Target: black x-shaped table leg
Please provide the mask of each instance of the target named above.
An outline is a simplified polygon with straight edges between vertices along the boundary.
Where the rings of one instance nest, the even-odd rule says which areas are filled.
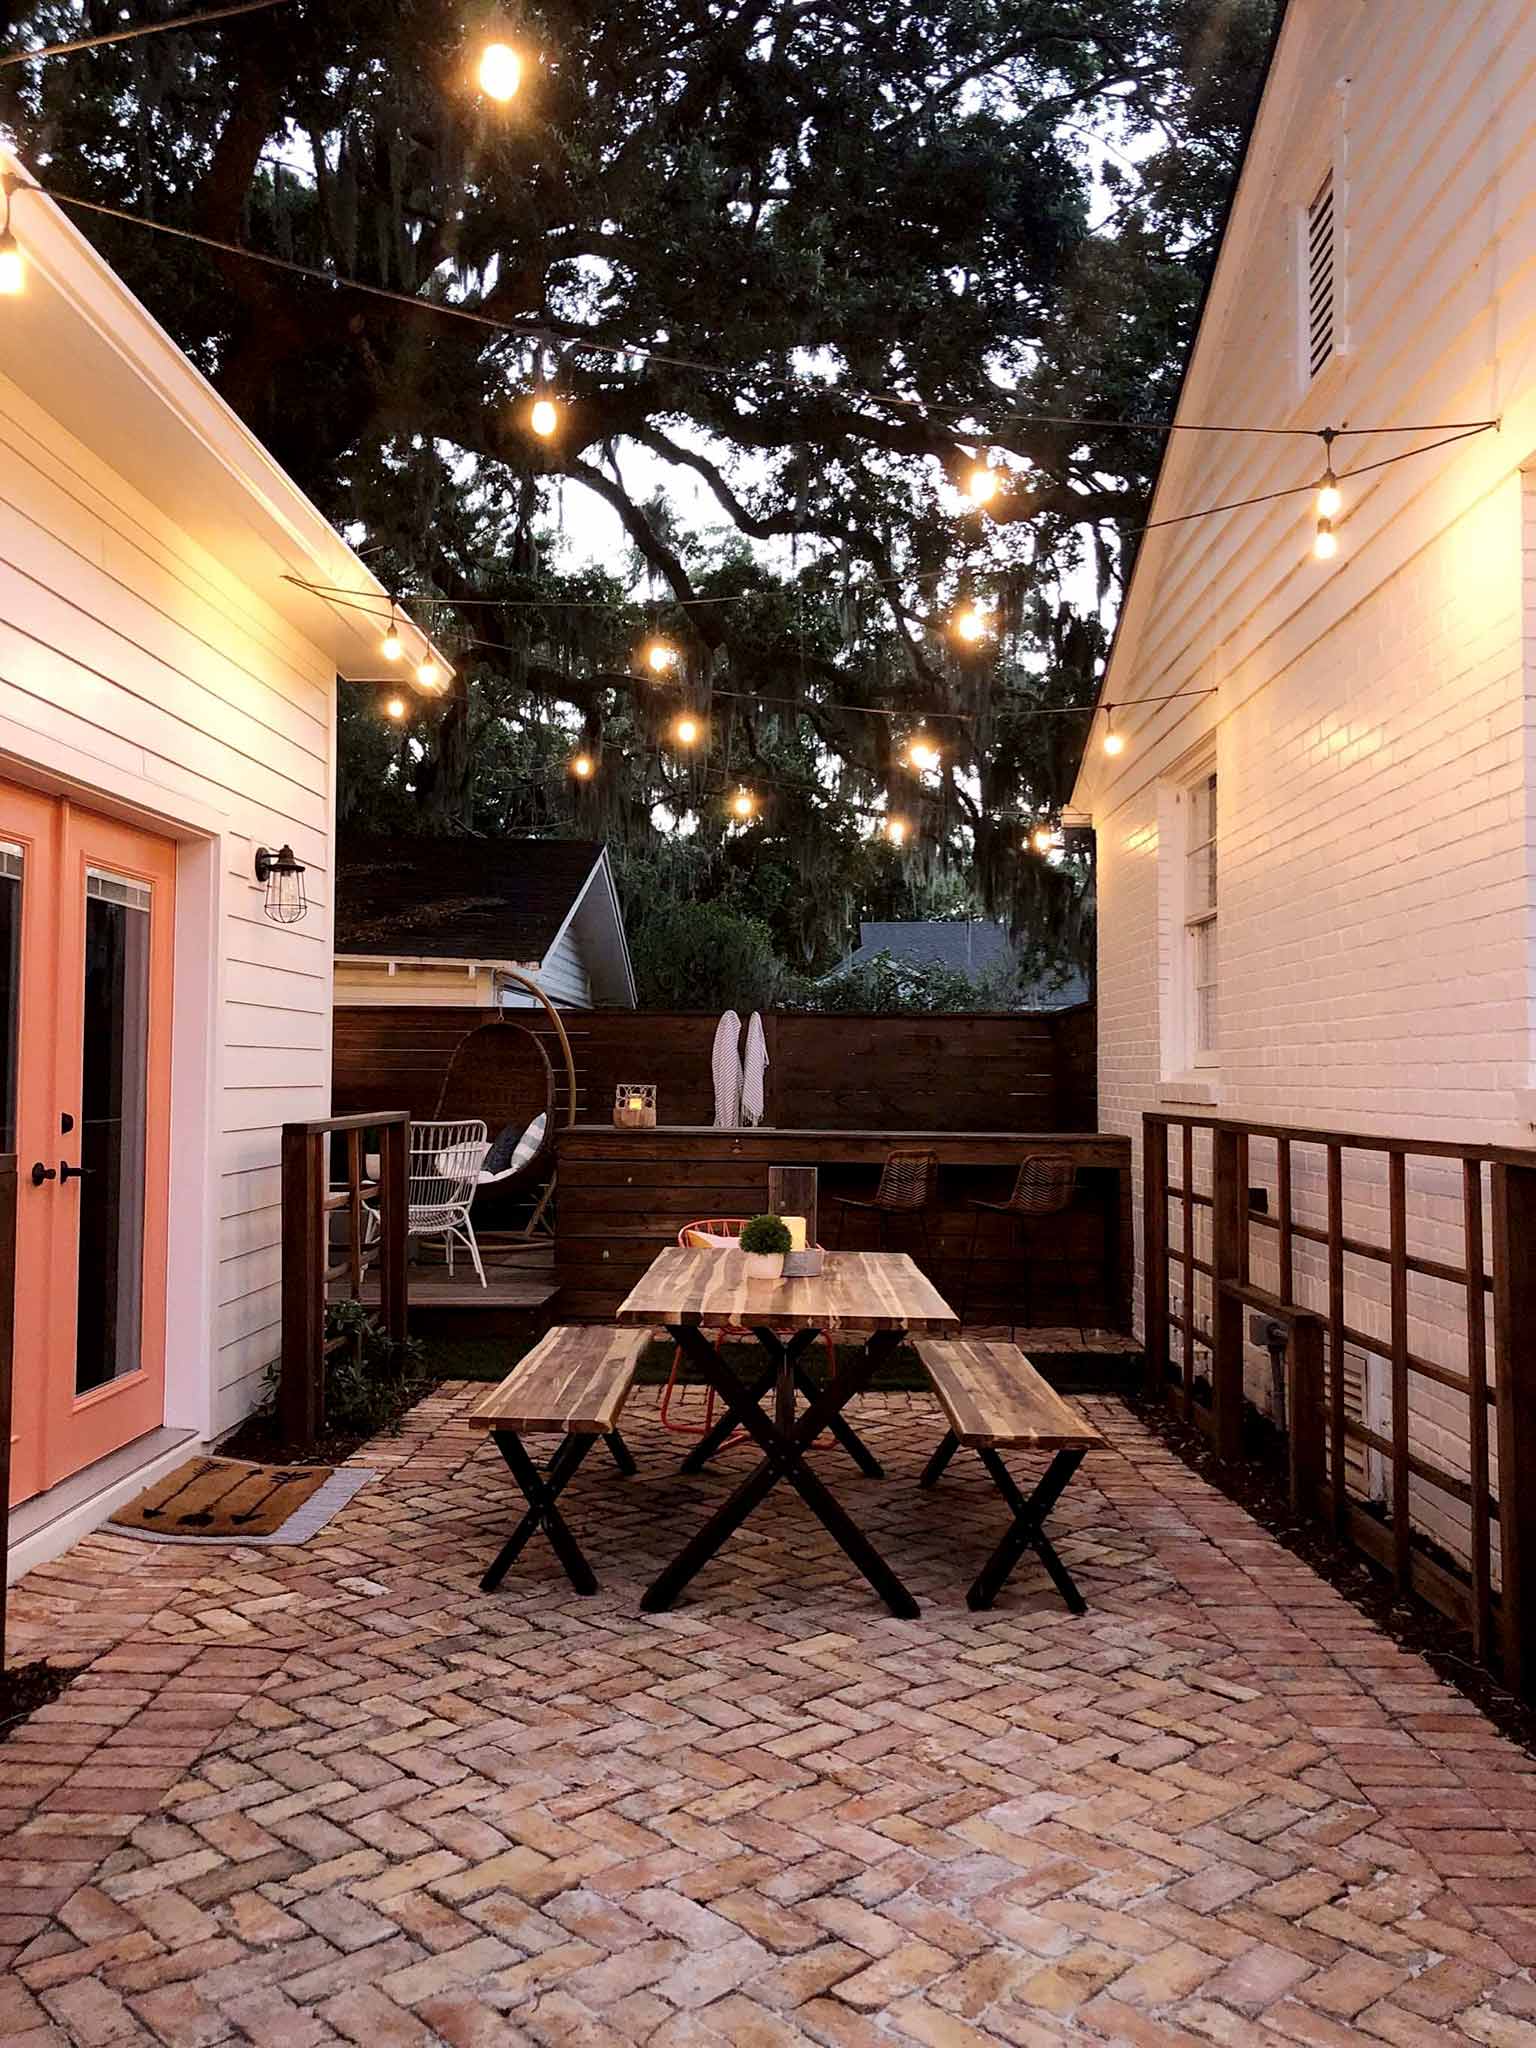
[[[902,1582],[806,1462],[806,1453],[852,1398],[867,1387],[882,1362],[903,1342],[902,1331],[880,1331],[871,1336],[861,1351],[821,1388],[810,1387],[807,1408],[794,1416],[795,1365],[804,1332],[782,1344],[770,1329],[753,1332],[773,1360],[768,1373],[750,1387],[737,1377],[699,1329],[686,1325],[672,1331],[678,1344],[726,1405],[725,1430],[744,1427],[765,1452],[762,1460],[650,1586],[640,1604],[647,1613],[668,1610],[690,1581],[781,1479],[788,1480],[895,1615],[915,1619],[921,1610]],[[776,1414],[771,1418],[760,1404],[763,1393],[777,1380]]]
[[[536,1529],[543,1527],[575,1591],[588,1596],[597,1590],[596,1578],[555,1503],[598,1438],[593,1435],[565,1435],[546,1468],[541,1471],[516,1433],[496,1430],[493,1437],[530,1507],[484,1576],[480,1590],[491,1593],[498,1586]],[[622,1476],[631,1476],[637,1468],[622,1436],[616,1429],[603,1438]]]
[[[1086,1604],[1062,1560],[1044,1533],[1044,1523],[1085,1456],[1083,1450],[1058,1450],[1048,1469],[1027,1498],[1021,1492],[997,1450],[981,1446],[978,1455],[1013,1514],[1014,1521],[969,1590],[966,1604],[975,1611],[990,1608],[1026,1550],[1032,1550],[1046,1569],[1068,1609],[1075,1614],[1086,1612]],[[921,1486],[934,1487],[959,1444],[954,1432],[947,1432],[922,1475]]]
[[[868,1478],[884,1478],[884,1468],[843,1415],[835,1414],[828,1425],[832,1435]],[[681,1470],[687,1473],[701,1472],[738,1426],[735,1416],[729,1411],[707,1431],[682,1462]],[[784,1347],[790,1361],[795,1389],[808,1403],[815,1400],[819,1390],[801,1361],[820,1333],[814,1330],[797,1332]],[[756,1405],[773,1386],[779,1372],[778,1360],[773,1358],[747,1392]]]

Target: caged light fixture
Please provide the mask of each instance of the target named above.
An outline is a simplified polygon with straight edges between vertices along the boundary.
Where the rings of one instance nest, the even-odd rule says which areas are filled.
[[[276,852],[262,846],[257,848],[254,860],[254,872],[257,883],[265,889],[264,912],[271,921],[281,924],[292,924],[302,920],[308,908],[304,882],[305,866],[297,860],[290,845],[284,843]]]

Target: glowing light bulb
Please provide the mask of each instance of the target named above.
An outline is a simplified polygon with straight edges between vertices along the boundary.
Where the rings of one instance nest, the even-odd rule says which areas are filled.
[[[416,681],[423,689],[434,690],[440,685],[442,673],[439,663],[429,654],[418,665],[416,671]]]
[[[1337,517],[1343,506],[1342,493],[1335,475],[1330,467],[1319,489],[1316,508],[1319,518],[1331,521]]]
[[[1124,735],[1110,728],[1106,730],[1103,741],[1103,750],[1105,754],[1114,757],[1123,753],[1126,743]]]
[[[403,643],[397,625],[392,620],[381,643],[380,653],[386,661],[397,662],[403,657]]]
[[[755,799],[752,794],[745,786],[740,786],[732,799],[731,808],[736,817],[743,820],[750,819],[754,814],[756,806]]]
[[[892,845],[899,847],[904,844],[908,836],[909,828],[905,819],[894,817],[886,820],[884,827],[885,836]]]
[[[909,742],[908,759],[912,767],[922,771],[930,772],[940,767],[942,756],[938,746],[923,728]]]
[[[384,705],[385,714],[392,720],[399,720],[405,718],[407,707],[405,699],[397,695],[389,698]]]
[[[522,73],[522,62],[517,53],[505,43],[493,42],[482,53],[478,70],[479,87],[487,96],[503,103],[511,100],[518,91]]]
[[[560,408],[549,398],[540,398],[533,403],[529,416],[529,422],[533,432],[542,438],[550,438],[557,432],[560,422]]]
[[[656,674],[665,674],[677,665],[679,657],[677,649],[664,640],[657,639],[650,642],[646,648],[644,658],[647,666]]]
[[[579,779],[589,779],[594,772],[595,765],[591,756],[585,752],[576,754],[570,764],[571,773]]]
[[[989,615],[976,605],[972,603],[962,610],[955,619],[955,630],[959,638],[970,644],[978,644],[988,637],[992,629]]]
[[[984,464],[977,464],[971,471],[968,478],[967,487],[970,498],[979,508],[995,502],[1000,486],[999,472]]]
[[[1337,556],[1339,543],[1331,520],[1327,518],[1319,518],[1313,548],[1314,557],[1319,560],[1330,560]]]
[[[674,736],[680,745],[693,746],[700,739],[701,729],[699,722],[691,716],[684,715],[677,720],[674,729]]]
[[[21,294],[25,287],[25,264],[19,247],[12,233],[8,229],[0,233],[0,295],[14,296]]]
[[[1053,851],[1060,850],[1064,843],[1064,835],[1059,828],[1042,825],[1035,828],[1031,836],[1031,843],[1035,851],[1042,855]]]

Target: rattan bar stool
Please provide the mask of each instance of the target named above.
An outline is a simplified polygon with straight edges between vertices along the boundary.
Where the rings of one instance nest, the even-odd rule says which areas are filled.
[[[972,1281],[981,1219],[987,1213],[1012,1218],[1014,1251],[1019,1263],[1026,1328],[1034,1326],[1033,1268],[1045,1264],[1060,1271],[1072,1293],[1079,1330],[1083,1327],[1081,1295],[1068,1256],[1041,1257],[1033,1245],[1031,1225],[1040,1219],[1064,1215],[1074,1204],[1078,1168],[1073,1160],[1062,1155],[1034,1154],[1022,1160],[1011,1194],[1002,1202],[972,1198],[973,1224],[961,1308],[962,1320],[968,1320]],[[1018,1326],[1016,1313],[1010,1325],[1010,1340]]]
[[[928,1218],[930,1210],[937,1205],[939,1161],[933,1152],[899,1151],[887,1155],[875,1194],[868,1198],[832,1197],[837,1213],[837,1248],[841,1250],[848,1214],[857,1213],[878,1218],[880,1250],[889,1250],[889,1231],[893,1220],[916,1218],[921,1240],[924,1267],[931,1270],[931,1249]]]

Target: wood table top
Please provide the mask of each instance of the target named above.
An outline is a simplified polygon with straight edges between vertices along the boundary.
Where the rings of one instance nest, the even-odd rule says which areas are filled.
[[[616,1319],[622,1325],[688,1325],[706,1328],[770,1326],[777,1330],[820,1329],[867,1333],[889,1329],[941,1336],[959,1331],[960,1319],[906,1253],[828,1252],[820,1278],[748,1280],[739,1250],[669,1248],[661,1252],[618,1309]]]

